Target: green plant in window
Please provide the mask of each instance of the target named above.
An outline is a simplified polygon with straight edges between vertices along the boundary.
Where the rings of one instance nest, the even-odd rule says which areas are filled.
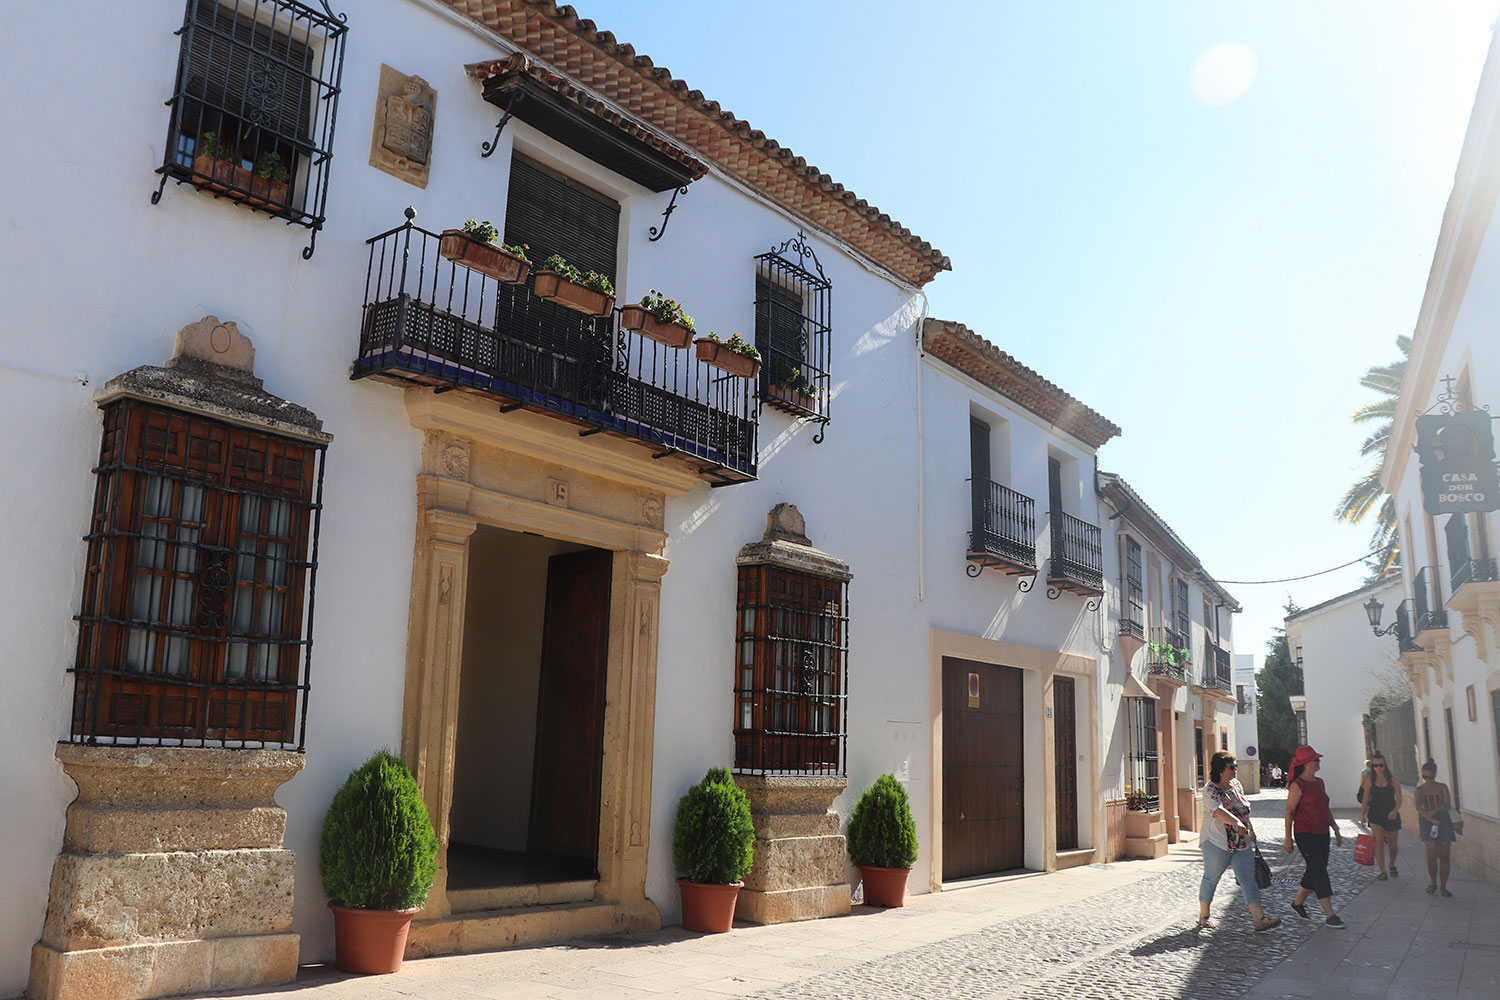
[[[744,340],[742,336],[736,333],[731,335],[728,341],[724,341],[715,332],[710,332],[704,339],[720,344],[730,351],[756,361],[761,360],[761,354],[753,345]]]
[[[598,271],[583,272],[569,263],[560,254],[552,254],[544,264],[544,269],[555,272],[563,279],[570,282],[610,296],[614,295],[614,288],[610,279]]]
[[[802,369],[785,363],[774,365],[769,375],[769,380],[771,384],[787,392],[811,396],[816,396],[821,391],[815,386]]]
[[[278,183],[286,183],[289,179],[289,172],[281,163],[281,158],[279,153],[275,151],[265,151],[257,158],[254,164],[253,171],[259,177]]]
[[[529,248],[529,244],[518,244],[501,243],[502,250],[514,257],[527,262],[530,262],[526,252]]]
[[[695,324],[693,319],[682,311],[680,304],[675,300],[667,298],[652,288],[639,304],[661,325],[676,324],[695,332]]]
[[[209,157],[216,161],[236,161],[239,157],[232,148],[220,141],[216,132],[209,131],[202,134],[198,139],[196,155]]]
[[[487,220],[481,222],[470,218],[462,224],[462,231],[473,239],[481,243],[492,244],[499,242],[500,236],[498,229]]]

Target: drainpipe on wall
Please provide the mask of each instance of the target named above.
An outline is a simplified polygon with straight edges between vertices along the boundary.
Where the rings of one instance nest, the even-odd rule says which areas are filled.
[[[923,330],[929,307],[928,297],[923,289],[918,287],[917,291],[923,300],[916,325],[915,340],[916,351],[915,370],[916,379],[917,441],[917,541],[918,603],[925,601],[925,529],[924,430],[922,385],[923,381]]]

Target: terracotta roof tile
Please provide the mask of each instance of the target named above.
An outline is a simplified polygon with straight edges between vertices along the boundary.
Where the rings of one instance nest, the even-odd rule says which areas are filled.
[[[758,191],[797,218],[843,242],[911,284],[923,286],[941,271],[951,269],[950,260],[941,252],[795,154],[660,67],[589,20],[579,18],[572,7],[545,0],[444,0],[453,10],[489,28],[588,89],[593,90],[633,116],[690,147],[692,151]]]
[[[1121,433],[1118,426],[960,323],[929,318],[924,322],[923,347],[925,351],[1016,403],[1095,449]]]

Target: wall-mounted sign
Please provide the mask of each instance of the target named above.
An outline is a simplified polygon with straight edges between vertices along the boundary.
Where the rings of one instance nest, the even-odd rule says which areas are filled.
[[[970,672],[968,675],[968,706],[976,709],[980,707],[979,686],[979,674]]]
[[[1490,414],[1483,411],[1466,410],[1457,412],[1422,415],[1416,419],[1417,441],[1416,448],[1421,464],[1420,473],[1425,511],[1432,515],[1500,510],[1500,476],[1497,472]]]
[[[1257,752],[1257,748],[1252,745],[1246,747],[1246,754],[1248,757],[1252,757],[1256,756]]]

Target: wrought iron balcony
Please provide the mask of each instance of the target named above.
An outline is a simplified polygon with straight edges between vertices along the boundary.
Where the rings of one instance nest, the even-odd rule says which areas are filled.
[[[1119,634],[1123,636],[1132,636],[1139,639],[1145,640],[1144,607],[1137,597],[1133,596],[1123,600],[1119,622]]]
[[[1011,574],[1035,574],[1037,570],[1035,543],[1034,500],[1002,485],[983,478],[970,479],[972,521],[966,559],[983,567],[994,567]]]
[[[670,348],[622,328],[617,313],[598,319],[536,296],[531,276],[522,284],[501,283],[439,255],[440,236],[417,226],[409,221],[371,239],[361,335],[351,377],[481,392],[511,401],[502,410],[529,408],[583,425],[580,434],[606,432],[651,446],[652,458],[682,461],[715,486],[753,480],[757,475],[758,417],[753,380],[732,376],[695,359],[690,352]]]
[[[1228,692],[1233,690],[1232,659],[1230,652],[1215,644],[1213,648],[1214,652],[1213,676],[1209,679],[1207,662],[1205,665],[1205,686],[1210,686],[1223,691]]]
[[[1500,581],[1500,569],[1495,558],[1470,558],[1455,566],[1451,575],[1451,584],[1454,591],[1469,583]]]
[[[1417,636],[1425,631],[1435,629],[1446,629],[1448,625],[1447,615],[1440,589],[1438,571],[1432,567],[1425,567],[1416,574],[1414,581],[1414,618],[1413,623]]]
[[[1398,645],[1398,655],[1410,652],[1422,651],[1422,647],[1415,642],[1413,630],[1413,603],[1411,599],[1405,599],[1396,608],[1396,633]]]
[[[1181,682],[1187,682],[1191,659],[1186,637],[1171,628],[1153,627],[1150,631],[1151,640],[1147,647],[1148,672],[1153,675],[1161,676]]]
[[[1066,591],[1082,595],[1097,596],[1103,593],[1102,533],[1100,528],[1060,511],[1054,510],[1050,512],[1051,528],[1051,553],[1048,570],[1049,597],[1052,591]]]

